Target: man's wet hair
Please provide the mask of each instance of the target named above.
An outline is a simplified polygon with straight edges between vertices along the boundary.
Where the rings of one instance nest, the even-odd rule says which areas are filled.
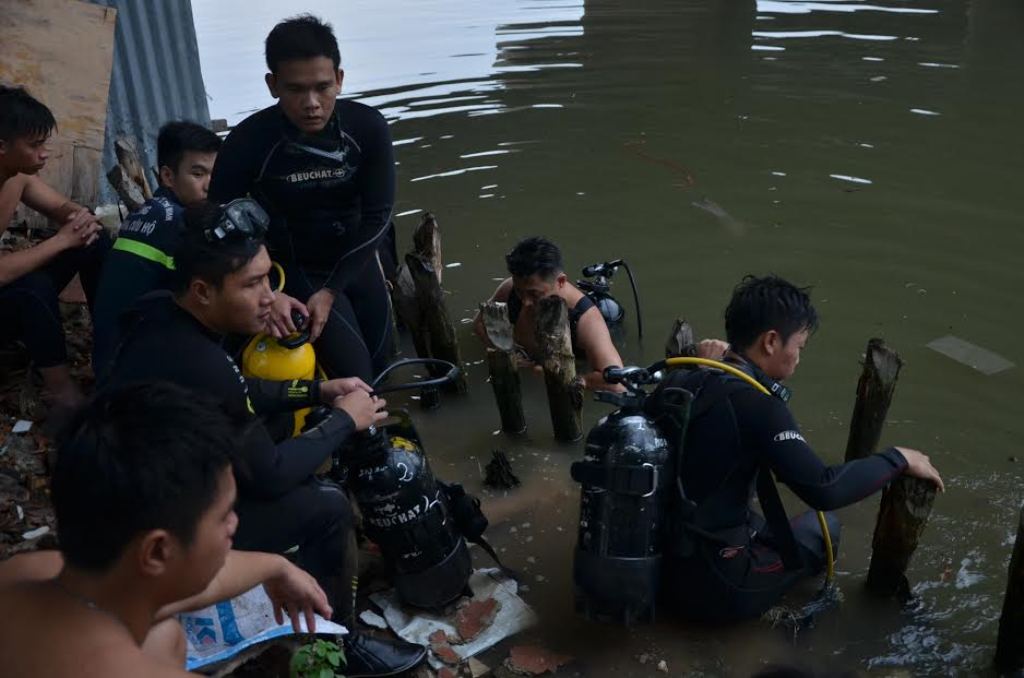
[[[28,94],[26,90],[20,87],[11,87],[0,85],[0,141],[11,142],[19,138],[47,136],[56,128],[56,120],[48,107]]]
[[[65,560],[74,567],[93,572],[108,571],[135,537],[151,530],[165,529],[186,547],[192,543],[200,519],[217,499],[220,477],[232,461],[243,424],[232,420],[212,397],[168,383],[151,382],[128,385],[99,394],[76,417],[59,449],[52,481],[52,495],[57,521],[58,540]]]
[[[280,64],[287,61],[302,60],[324,57],[331,59],[335,69],[340,68],[341,60],[338,44],[331,25],[311,14],[302,14],[287,19],[277,24],[267,36],[265,44],[265,55],[267,66],[271,73],[277,73]]]
[[[733,350],[741,352],[749,348],[765,331],[776,330],[784,342],[797,332],[804,330],[814,333],[818,326],[818,317],[808,294],[809,288],[799,288],[782,278],[772,275],[761,277],[747,275],[735,289],[725,312],[726,338]]]
[[[157,157],[158,167],[168,166],[176,175],[179,171],[182,160],[186,152],[209,153],[216,153],[221,149],[222,141],[214,132],[199,124],[189,121],[173,121],[162,126],[158,134],[157,147]]]
[[[224,215],[224,209],[215,202],[205,201],[184,210],[185,227],[181,242],[174,256],[175,266],[171,281],[171,290],[178,295],[185,293],[193,279],[199,278],[217,288],[221,287],[226,276],[243,268],[258,254],[264,239],[235,234],[231,234],[220,240],[209,240],[205,233],[215,227]]]
[[[519,242],[506,256],[507,269],[512,276],[522,278],[538,275],[545,279],[551,279],[564,271],[561,251],[556,244],[545,238],[536,236],[527,238]]]

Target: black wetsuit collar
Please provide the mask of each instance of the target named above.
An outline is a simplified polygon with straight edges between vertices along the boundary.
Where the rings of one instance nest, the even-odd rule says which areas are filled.
[[[787,403],[792,396],[792,391],[787,387],[767,375],[748,358],[742,354],[736,353],[732,353],[724,359],[725,361],[733,364],[747,374],[764,387],[774,396],[780,399],[783,403]]]

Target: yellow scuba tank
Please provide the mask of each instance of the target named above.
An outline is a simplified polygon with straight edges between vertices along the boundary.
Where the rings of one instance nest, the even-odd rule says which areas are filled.
[[[242,371],[244,376],[277,381],[312,380],[317,376],[316,355],[310,340],[310,332],[307,319],[297,311],[293,311],[292,317],[294,324],[301,330],[289,336],[279,339],[266,334],[259,334],[249,341],[242,354]],[[301,432],[311,408],[305,408],[294,413],[293,435],[297,435]],[[284,269],[274,261],[273,268],[278,275],[278,283],[275,287],[276,292],[283,291],[285,279]]]
[[[316,358],[314,349],[309,341],[310,335],[308,328],[302,331],[280,339],[264,334],[256,335],[244,349],[242,356],[242,371],[245,376],[277,381],[312,380],[316,378]],[[305,408],[294,412],[293,435],[298,435],[303,427],[310,408]]]

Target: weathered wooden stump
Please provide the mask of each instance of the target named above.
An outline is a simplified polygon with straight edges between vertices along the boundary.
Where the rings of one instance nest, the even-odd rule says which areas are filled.
[[[513,328],[509,319],[507,304],[499,302],[487,302],[480,305],[481,316],[487,337],[493,348],[487,348],[487,357],[490,379],[500,416],[502,431],[513,434],[523,433],[527,427],[522,402],[520,379],[515,359],[514,350]]]
[[[146,200],[150,199],[153,195],[147,179],[146,174],[133,142],[126,138],[120,138],[115,143],[115,152],[118,162],[107,174],[108,179],[130,212],[138,210]]]
[[[677,318],[674,322],[665,344],[665,354],[666,358],[680,357],[693,357],[697,355],[697,347],[694,333],[692,328],[688,322],[681,318]]]
[[[429,259],[413,253],[406,255],[405,262],[415,284],[417,302],[420,308],[420,316],[422,323],[418,329],[422,337],[417,344],[418,353],[420,345],[425,348],[427,355],[420,353],[420,357],[430,357],[450,362],[460,367],[460,374],[456,382],[446,390],[464,394],[467,390],[467,383],[458,345],[455,327],[450,318],[443,296],[443,291]],[[435,375],[445,370],[432,370]]]
[[[905,574],[931,512],[936,490],[931,482],[901,475],[883,490],[872,543],[872,555],[866,585],[869,590],[881,596],[893,596],[905,600],[910,597],[910,586]],[[846,462],[866,457],[876,452],[888,411],[892,401],[902,361],[896,352],[885,345],[881,339],[871,338],[868,343],[851,421],[846,453]]]
[[[995,659],[996,667],[1003,672],[1018,672],[1024,669],[1024,506],[1019,513],[1016,539],[1008,570],[1007,587],[1000,619]]]
[[[917,547],[931,512],[936,492],[934,485],[930,481],[906,476],[901,476],[893,481],[883,491],[872,543],[872,554],[866,584],[868,590],[878,595],[906,600],[910,598],[910,586],[905,574],[912,556]]]
[[[554,434],[557,441],[572,442],[582,438],[582,407],[584,386],[582,380],[576,376],[575,358],[572,350],[567,308],[564,301],[555,294],[540,300],[537,305],[536,318],[536,342],[544,373]]]
[[[902,361],[896,352],[886,346],[880,338],[873,338],[868,341],[861,377],[858,382],[856,400],[851,420],[845,460],[850,461],[868,456],[876,451],[888,410],[892,401]]]

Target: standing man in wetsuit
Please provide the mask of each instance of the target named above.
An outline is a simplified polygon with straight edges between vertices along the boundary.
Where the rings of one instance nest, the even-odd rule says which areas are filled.
[[[826,467],[807,443],[786,404],[791,392],[780,383],[794,374],[806,342],[819,323],[807,292],[775,276],[759,278],[748,276],[735,290],[724,316],[730,350],[725,360],[748,374],[773,394],[768,396],[738,377],[713,369],[682,370],[671,373],[649,403],[652,414],[663,414],[673,386],[695,393],[685,440],[680,442],[678,428],[671,433],[683,447],[677,470],[685,497],[674,496],[670,524],[674,525],[664,585],[678,612],[701,621],[728,622],[761,615],[800,579],[820,572],[826,564],[825,542],[813,510],[788,520],[771,475],[777,477],[815,511],[830,511],[856,502],[874,493],[901,473],[933,481],[942,490],[942,479],[925,454],[905,447],[891,447],[868,458]],[[838,548],[839,521],[831,512],[825,515],[834,550]],[[750,508],[756,490],[763,517]],[[664,418],[669,432],[674,427]]]
[[[298,545],[298,563],[317,579],[328,595],[336,619],[353,626],[356,560],[352,510],[344,491],[335,484],[318,480],[314,474],[354,431],[363,430],[387,417],[384,400],[370,396],[370,389],[360,378],[279,382],[244,377],[220,343],[226,334],[248,335],[266,331],[274,296],[267,279],[272,264],[262,241],[269,217],[252,199],[242,199],[222,207],[208,202],[186,211],[184,233],[175,257],[173,296],[155,293],[136,306],[134,315],[125,317],[123,338],[115,354],[109,378],[101,386],[105,388],[141,381],[167,381],[216,397],[230,415],[250,421],[247,434],[239,446],[241,458],[234,468],[240,494],[236,509],[240,521],[234,537],[235,548],[283,553]],[[349,676],[391,675],[412,667],[426,656],[423,647],[353,633],[346,637]],[[332,413],[312,429],[276,444],[258,417],[322,404],[332,405]]]
[[[332,375],[359,376],[370,381],[390,360],[392,325],[389,297],[377,255],[378,246],[387,233],[396,185],[391,138],[386,121],[377,110],[353,101],[338,99],[343,79],[337,42],[330,26],[307,14],[277,24],[266,39],[267,86],[278,103],[246,118],[229,135],[215,165],[209,197],[222,203],[250,194],[272,216],[268,239],[271,256],[285,268],[285,292],[294,299],[293,307],[309,317],[318,359]],[[273,323],[294,332],[289,309],[274,312]]]
[[[217,135],[202,125],[187,121],[174,121],[166,124],[160,129],[157,140],[157,156],[160,186],[151,198],[127,218],[120,228],[111,252],[104,263],[98,286],[96,303],[93,315],[94,335],[93,366],[97,375],[102,373],[118,341],[118,319],[140,296],[157,289],[169,289],[174,263],[174,255],[181,237],[184,209],[206,200],[212,169],[222,142]]]
[[[519,242],[506,257],[508,272],[512,275],[500,284],[489,301],[507,303],[515,341],[531,359],[537,355],[535,332],[535,305],[541,299],[554,295],[561,297],[567,306],[573,349],[577,356],[586,359],[590,369],[583,377],[585,388],[620,391],[623,386],[604,382],[603,371],[610,366],[622,366],[622,360],[612,340],[606,323],[600,311],[590,298],[569,281],[564,269],[561,251],[554,242],[542,237],[529,237]],[[717,340],[704,340],[697,346],[700,357],[720,357],[725,348],[725,343]],[[474,330],[484,343],[488,342],[481,315],[478,311],[474,321]]]

